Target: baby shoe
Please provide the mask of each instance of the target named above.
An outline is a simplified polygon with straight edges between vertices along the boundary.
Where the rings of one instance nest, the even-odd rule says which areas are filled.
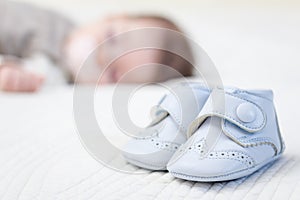
[[[170,93],[163,96],[159,103],[152,110],[153,120],[151,124],[140,132],[138,136],[134,136],[125,146],[123,150],[123,155],[128,162],[140,167],[152,170],[166,170],[166,166],[169,160],[179,147],[182,144],[187,140],[186,133],[188,126],[198,115],[209,95],[209,90],[199,83],[182,83],[171,89]]]
[[[183,179],[202,182],[223,181],[235,179],[251,174],[265,165],[277,159],[284,152],[284,144],[282,140],[278,125],[276,113],[273,102],[273,93],[269,90],[255,90],[247,91],[234,88],[224,90],[222,89],[214,89],[211,93],[203,108],[197,117],[191,124],[187,133],[189,138],[185,144],[176,152],[170,160],[167,166],[168,171],[174,176]]]

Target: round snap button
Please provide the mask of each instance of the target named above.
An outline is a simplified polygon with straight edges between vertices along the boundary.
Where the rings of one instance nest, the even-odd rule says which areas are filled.
[[[243,122],[248,123],[253,122],[256,118],[256,111],[254,105],[253,105],[249,103],[244,103],[240,104],[237,108],[236,113],[238,118]]]

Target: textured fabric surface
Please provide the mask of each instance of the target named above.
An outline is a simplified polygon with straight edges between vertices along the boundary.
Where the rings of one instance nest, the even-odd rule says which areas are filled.
[[[72,106],[72,87],[60,87],[58,88],[47,88],[37,94],[10,94],[0,93],[0,198],[5,200],[22,199],[144,199],[268,199],[299,199],[300,191],[300,154],[297,147],[297,135],[290,133],[283,134],[287,141],[287,149],[282,158],[272,165],[263,168],[251,176],[229,182],[207,183],[199,183],[186,181],[174,178],[166,172],[150,172],[127,165],[141,174],[128,174],[119,172],[106,167],[94,160],[90,154],[83,148],[77,135]],[[124,143],[125,139],[119,135],[120,133],[111,116],[111,100],[114,87],[109,86],[98,89],[95,96],[95,105],[96,115],[102,130],[109,139],[118,145]],[[129,104],[129,115],[135,123],[145,125],[151,118],[145,115],[153,103],[157,101],[164,91],[151,86],[136,92]],[[290,111],[280,113],[284,122]],[[286,126],[292,125],[298,119],[291,119]],[[292,130],[284,126],[283,130]],[[124,85],[124,90],[129,88]]]

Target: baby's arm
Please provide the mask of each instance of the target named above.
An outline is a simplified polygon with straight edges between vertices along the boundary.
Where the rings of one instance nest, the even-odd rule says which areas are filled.
[[[33,92],[38,90],[42,84],[43,82],[43,77],[42,77],[38,75],[27,71],[20,68],[14,67],[1,66],[0,69],[0,90],[6,91],[9,92]]]
[[[62,50],[66,38],[73,28],[72,22],[65,17],[55,12],[43,9],[29,4],[3,0],[5,1],[0,0],[0,54],[11,56],[15,56],[22,59],[31,57],[37,54],[45,55],[57,65],[62,65],[62,71],[65,72],[64,64],[63,48]],[[0,90],[12,91],[17,92],[33,91],[37,90],[42,83],[43,78],[41,76],[23,68],[22,63],[16,63],[12,66],[6,63],[2,63],[0,74]]]

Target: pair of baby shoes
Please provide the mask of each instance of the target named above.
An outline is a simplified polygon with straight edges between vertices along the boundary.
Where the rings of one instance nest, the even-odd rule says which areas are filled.
[[[185,83],[173,88],[171,93],[164,96],[158,104],[154,108],[152,113],[154,118],[151,124],[147,127],[137,136],[131,139],[125,147],[123,155],[128,162],[140,167],[152,170],[167,170],[175,177],[187,180],[209,182],[230,180],[249,175],[265,165],[278,158],[284,150],[284,144],[281,137],[278,125],[277,118],[273,102],[273,94],[271,90],[241,90],[236,88],[216,89],[211,90],[198,83]]]

